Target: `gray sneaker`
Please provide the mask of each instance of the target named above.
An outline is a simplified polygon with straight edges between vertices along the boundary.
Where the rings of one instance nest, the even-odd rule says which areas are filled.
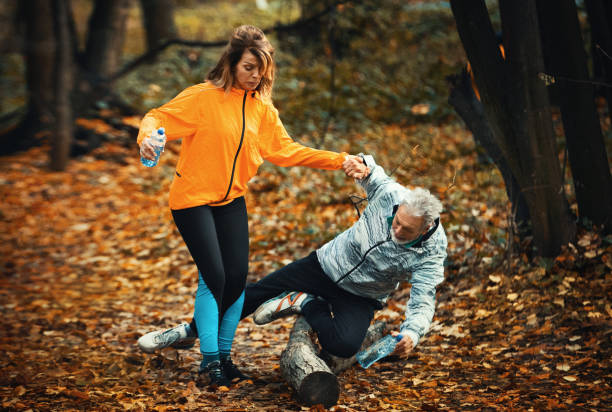
[[[138,340],[138,345],[143,352],[152,353],[156,351],[170,346],[176,349],[188,349],[194,346],[196,337],[189,333],[190,331],[187,322],[169,329],[150,332],[142,336]]]
[[[254,322],[259,325],[265,324],[279,318],[301,313],[301,308],[313,299],[312,295],[302,292],[286,292],[265,302],[257,308],[253,316]]]

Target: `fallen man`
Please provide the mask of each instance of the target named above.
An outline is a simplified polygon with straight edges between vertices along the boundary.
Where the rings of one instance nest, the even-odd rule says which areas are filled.
[[[444,261],[446,257],[447,240],[440,220],[441,202],[424,188],[408,189],[399,184],[384,173],[382,167],[376,165],[371,156],[352,159],[354,170],[366,169],[367,177],[357,181],[366,191],[369,202],[362,215],[354,225],[306,257],[295,261],[255,283],[247,285],[241,319],[254,312],[254,322],[261,325],[288,315],[302,314],[317,335],[320,345],[330,354],[341,357],[351,357],[359,350],[376,310],[380,309],[401,281],[409,280],[411,284],[410,298],[406,306],[406,318],[394,335],[401,333],[403,337],[396,347],[394,354],[405,358],[429,329],[434,314],[436,288],[444,279]]]

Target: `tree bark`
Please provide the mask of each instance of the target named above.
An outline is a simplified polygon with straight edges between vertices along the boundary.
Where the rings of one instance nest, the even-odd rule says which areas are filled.
[[[174,22],[174,0],[140,0],[142,12],[143,22],[146,34],[147,46],[147,50],[153,50],[159,47],[165,41],[173,39],[177,36],[177,32]]]
[[[288,343],[281,355],[280,364],[282,375],[287,381],[295,389],[300,400],[309,405],[322,404],[326,409],[336,404],[339,397],[339,386],[336,376],[322,359],[318,358],[318,352],[313,343],[310,336],[311,329],[304,317],[299,317],[294,324]]]
[[[22,3],[20,13],[25,23],[25,37],[24,52],[26,69],[25,73],[28,97],[26,113],[22,120],[13,129],[2,135],[0,139],[0,156],[30,147],[34,144],[37,133],[52,124],[53,119],[54,81],[52,68],[54,64],[56,46],[54,28],[52,0],[33,0],[27,6]]]
[[[483,147],[500,171],[504,180],[507,196],[511,204],[512,217],[518,229],[519,236],[523,237],[529,234],[528,228],[530,219],[528,207],[519,185],[511,170],[509,165],[502,152],[495,140],[484,112],[483,105],[477,98],[466,70],[448,78],[451,88],[448,101],[458,114],[472,133],[477,144]]]
[[[107,77],[118,68],[122,51],[125,34],[125,28],[131,2],[131,0],[97,0],[89,20],[88,27],[88,32],[83,67],[86,77],[95,82],[101,77]]]
[[[336,404],[339,397],[340,389],[335,375],[353,366],[356,361],[355,356],[348,358],[337,357],[323,351],[319,354],[319,349],[313,342],[311,336],[312,330],[304,317],[298,317],[291,332],[289,340],[281,355],[280,364],[281,372],[286,381],[296,390],[299,399],[307,405],[321,404],[328,408]],[[361,351],[381,338],[386,333],[386,323],[378,322],[370,326],[361,347]]]
[[[73,60],[69,22],[69,11],[68,0],[54,0],[54,9],[55,31],[58,46],[56,55],[55,70],[56,87],[55,100],[55,133],[51,142],[50,161],[51,169],[58,171],[64,170],[68,163],[73,132],[73,123],[71,97],[73,83]]]
[[[608,0],[585,0],[586,9],[591,31],[591,39],[594,76],[596,81],[612,85],[612,6]],[[608,115],[612,121],[612,87],[601,87],[600,94],[606,97],[608,108]]]
[[[575,2],[571,0],[538,0],[537,2],[546,66],[549,73],[560,79],[550,87],[558,90],[559,101],[569,158],[580,218],[586,219],[598,226],[605,226],[610,230],[612,215],[612,180],[598,113],[596,105],[593,85],[588,83],[590,79],[587,64],[587,58],[580,29]],[[564,78],[576,80],[567,82]]]
[[[519,184],[528,206],[534,238],[534,251],[539,256],[556,256],[560,251],[561,246],[570,241],[575,233],[575,224],[572,218],[564,195],[546,89],[538,76],[544,69],[539,36],[535,0],[506,1],[500,0],[500,7],[506,59],[501,56],[484,0],[451,0],[451,5],[459,34],[472,67],[487,118],[495,139]]]

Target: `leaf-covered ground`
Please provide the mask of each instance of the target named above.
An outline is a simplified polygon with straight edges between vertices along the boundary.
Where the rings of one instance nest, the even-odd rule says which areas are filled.
[[[65,173],[48,172],[45,147],[1,159],[0,168],[0,325],[0,407],[4,410],[148,410],[209,410],[227,411],[306,410],[280,375],[278,360],[292,325],[291,317],[260,328],[247,319],[240,323],[234,346],[234,360],[253,379],[218,393],[194,386],[200,356],[196,349],[180,353],[170,348],[152,356],[138,352],[135,341],[142,333],[190,319],[197,274],[167,208],[167,192],[176,159],[177,146],[168,147],[160,166],[149,171],[139,164],[136,147],[121,136],[91,154],[73,161]],[[389,171],[401,164],[394,175],[403,184],[426,186],[439,195],[445,204],[443,219],[449,239],[448,279],[439,290],[437,311],[432,329],[407,361],[381,362],[365,371],[356,366],[340,375],[341,396],[333,411],[474,410],[610,410],[612,402],[612,306],[612,246],[608,240],[586,231],[555,260],[529,264],[524,256],[507,253],[507,203],[499,174],[476,158],[470,135],[459,127],[418,127],[406,131],[391,126],[364,137],[363,150],[372,153]],[[247,199],[250,219],[251,245],[250,280],[254,280],[290,261],[303,256],[351,224],[357,215],[347,196],[361,193],[341,172],[323,172],[302,168],[282,169],[266,166],[252,182]],[[376,317],[398,326],[410,290],[407,283],[397,290],[387,308]]]

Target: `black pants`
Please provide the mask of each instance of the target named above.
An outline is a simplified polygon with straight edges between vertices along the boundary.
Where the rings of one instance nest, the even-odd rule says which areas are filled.
[[[366,334],[375,310],[380,309],[380,304],[375,300],[354,295],[338,287],[323,271],[314,251],[309,256],[294,262],[270,274],[254,284],[247,284],[243,309],[241,319],[252,313],[264,302],[286,291],[302,291],[325,299],[314,299],[303,308],[302,314],[318,336],[319,342],[324,349],[331,354],[342,357],[350,357],[358,351]]]
[[[245,286],[248,269],[249,243],[248,220],[244,198],[240,197],[225,206],[201,206],[171,211],[176,225],[187,246],[189,251],[205,282],[216,300],[221,319],[225,312],[240,296]],[[196,331],[195,322],[191,321],[191,327]]]

